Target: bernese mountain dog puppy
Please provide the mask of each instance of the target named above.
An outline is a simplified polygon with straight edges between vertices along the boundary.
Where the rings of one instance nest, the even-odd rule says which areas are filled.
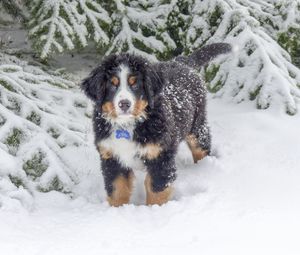
[[[170,199],[172,192],[172,184],[176,178],[176,172],[175,157],[179,143],[185,139],[190,149],[195,163],[210,153],[211,147],[211,138],[206,116],[206,91],[205,86],[196,70],[213,58],[220,54],[229,52],[231,48],[230,44],[218,43],[206,46],[187,57],[180,56],[171,61],[152,63],[139,56],[129,54],[111,55],[105,58],[99,66],[93,70],[89,76],[82,83],[82,88],[86,95],[95,103],[93,119],[95,136],[95,143],[101,158],[101,167],[104,179],[108,202],[112,206],[120,206],[129,202],[133,187],[134,175],[135,170],[144,168],[147,172],[145,180],[146,198],[146,204],[150,205],[155,204],[161,205]]]

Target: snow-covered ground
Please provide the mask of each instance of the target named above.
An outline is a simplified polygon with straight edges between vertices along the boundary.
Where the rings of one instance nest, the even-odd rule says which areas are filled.
[[[179,151],[177,162],[179,170],[174,199],[165,205],[148,207],[144,205],[143,177],[145,173],[138,173],[135,192],[131,204],[118,208],[110,208],[105,200],[102,178],[99,169],[99,160],[92,143],[92,135],[89,135],[91,149],[87,151],[66,151],[81,181],[76,188],[74,197],[56,192],[35,194],[35,201],[31,210],[11,207],[3,208],[0,212],[0,253],[4,255],[33,254],[45,255],[66,254],[104,254],[213,254],[218,255],[273,254],[300,255],[300,138],[299,134],[300,118],[299,114],[291,117],[275,109],[260,111],[246,104],[236,106],[217,99],[209,99],[209,118],[213,136],[214,156],[208,157],[194,165],[186,145],[182,145]]]

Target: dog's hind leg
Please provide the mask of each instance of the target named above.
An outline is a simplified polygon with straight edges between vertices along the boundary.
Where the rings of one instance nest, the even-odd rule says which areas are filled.
[[[204,158],[204,157],[208,155],[208,150],[204,150],[199,144],[198,138],[193,134],[189,134],[186,138],[187,143],[192,153],[193,159],[195,164],[196,163],[200,160]]]
[[[189,135],[187,135],[186,140],[187,143],[192,153],[193,159],[194,159],[194,163],[197,163],[197,161],[202,159],[206,156],[210,154],[211,146],[211,139],[209,127],[208,127],[205,116],[197,116],[195,120],[191,131]]]

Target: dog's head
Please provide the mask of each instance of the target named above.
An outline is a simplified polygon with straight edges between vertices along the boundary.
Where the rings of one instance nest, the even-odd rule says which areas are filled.
[[[111,55],[105,58],[102,63],[98,67],[94,69],[88,77],[84,79],[81,86],[87,96],[94,101],[102,114],[106,118],[110,121],[122,124],[146,117],[146,108],[148,107],[153,108],[155,97],[162,89],[163,81],[161,73],[153,68],[151,64],[144,59],[140,57],[128,54],[123,54],[119,55]]]

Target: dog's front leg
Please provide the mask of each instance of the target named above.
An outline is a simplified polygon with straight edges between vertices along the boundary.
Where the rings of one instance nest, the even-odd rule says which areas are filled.
[[[146,159],[145,164],[147,168],[147,174],[145,180],[146,197],[146,201],[147,205],[151,205],[156,204],[161,205],[169,201],[171,197],[172,193],[172,183],[176,178],[175,155],[175,151],[162,151],[156,158]]]
[[[105,187],[107,194],[107,200],[111,206],[120,206],[124,204],[128,204],[129,202],[133,187],[133,183],[134,175],[131,169],[122,166],[117,159],[113,158],[102,158],[101,162],[102,168],[102,172],[104,179]]]

